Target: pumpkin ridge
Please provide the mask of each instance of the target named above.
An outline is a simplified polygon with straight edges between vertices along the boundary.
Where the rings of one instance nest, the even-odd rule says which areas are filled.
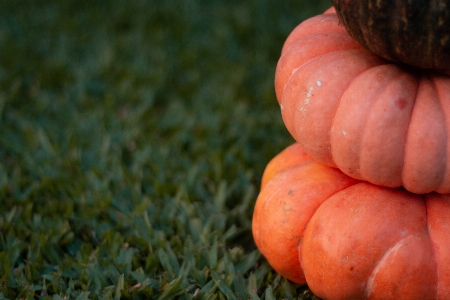
[[[286,90],[282,103],[286,107],[290,107],[281,114],[286,126],[293,137],[302,144],[308,154],[312,156],[316,159],[330,166],[337,166],[331,161],[330,146],[328,141],[331,134],[336,114],[336,110],[340,103],[342,94],[348,87],[352,79],[348,77],[341,80],[334,79],[349,73],[358,75],[378,64],[380,62],[377,56],[372,55],[363,49],[351,49],[334,51],[315,58],[311,60],[295,73],[295,79],[291,79],[288,86],[293,87],[295,86],[302,89],[301,93],[311,94],[299,101],[297,97],[302,96],[299,91],[291,92]],[[301,141],[307,136],[314,137],[314,142],[311,138],[308,144]],[[327,74],[333,74],[334,78],[329,78]],[[330,157],[328,160],[323,160],[324,157]],[[319,87],[316,86],[317,82],[321,83]]]
[[[361,127],[364,128],[360,141],[361,145],[369,144],[369,141],[373,133],[370,129],[374,128],[368,125],[374,115],[379,115],[379,109],[378,105],[381,103],[386,103],[386,99],[379,96],[386,94],[384,93],[390,94],[389,90],[399,81],[405,77],[405,73],[402,72],[402,68],[398,68],[396,72],[385,83],[373,96],[374,101],[368,110],[368,113],[364,123]],[[370,164],[366,164],[372,160],[367,159],[367,147],[361,147],[359,154],[360,177],[365,178],[370,177],[370,174],[374,172]],[[407,131],[403,135],[403,140],[397,140],[396,144],[403,145],[401,165],[398,166],[398,174],[401,175],[403,171],[407,135]],[[389,182],[379,182],[377,177],[372,183],[376,184],[380,184],[388,186]],[[403,184],[403,180],[399,180],[397,185],[391,181],[392,187],[397,187]],[[379,68],[389,68],[391,64],[376,66],[372,70]],[[416,94],[411,97],[413,103],[415,103],[417,92],[418,83],[415,84],[416,90]],[[412,108],[409,112],[407,128],[409,127],[411,116],[413,110]],[[392,173],[391,169],[388,173]]]
[[[447,141],[449,137],[450,119],[450,109],[449,105],[450,99],[450,86],[441,87],[441,83],[446,79],[440,75],[436,77],[432,77],[435,88],[442,107],[444,108],[443,110],[444,114],[446,139]],[[450,181],[450,162],[447,156],[450,151],[449,146],[450,146],[447,142],[445,145],[447,155],[444,156],[444,162],[446,167],[445,172],[443,176],[443,180],[439,186],[436,191],[440,193],[450,193],[450,188],[449,190],[448,184]]]
[[[447,129],[442,125],[445,120],[445,114],[434,83],[431,75],[427,74],[420,77],[415,105],[411,115],[410,123],[408,127],[405,152],[404,169],[402,175],[403,185],[409,190],[415,193],[427,193],[435,190],[443,183],[446,166],[442,164],[441,158],[446,156],[443,145],[445,140],[443,136]],[[418,181],[422,187],[417,188]]]
[[[448,251],[450,242],[448,238],[449,234],[448,229],[450,222],[449,214],[450,210],[450,202],[448,202],[448,196],[446,195],[432,193],[424,195],[427,215],[427,229],[436,266],[437,281],[436,286],[436,291],[437,295],[435,299],[441,299],[449,296],[450,286],[450,279],[447,266],[450,258]]]
[[[309,35],[302,36],[291,42],[290,42],[282,52],[280,56],[281,57],[287,54],[292,47],[300,41],[302,41],[305,39],[307,39],[319,36],[320,37],[324,37],[335,36],[339,37],[340,36],[344,37],[348,37],[348,34],[345,32],[332,32],[330,33],[316,33]],[[360,46],[360,45],[355,43],[355,48],[349,48],[352,49],[365,49]],[[338,50],[331,50],[334,51],[340,51]]]
[[[350,50],[341,50],[335,51],[322,55],[310,60],[306,63],[292,75],[290,80],[284,88],[284,92],[280,101],[282,118],[286,127],[295,140],[300,141],[305,150],[310,156],[314,156],[310,150],[317,149],[315,145],[307,145],[301,142],[302,138],[306,135],[313,136],[317,138],[314,143],[317,145],[323,143],[323,139],[329,134],[331,127],[331,119],[325,118],[324,120],[324,115],[333,115],[336,107],[339,103],[339,98],[343,90],[342,86],[347,87],[347,81],[342,81],[330,80],[327,74],[331,70],[336,73],[335,76],[341,76],[346,73],[350,72],[358,74],[363,70],[370,68],[378,63],[378,57],[370,55],[365,49],[352,49]],[[316,155],[325,156],[329,156],[329,149],[324,146],[318,151],[327,151]],[[334,166],[331,161],[327,161],[326,165]],[[303,122],[304,127],[296,126]],[[318,107],[324,108],[320,113]],[[308,114],[309,110],[314,114]],[[322,65],[322,69],[317,67]],[[339,91],[337,95],[335,91]]]
[[[428,207],[429,199],[429,195],[427,194],[424,194],[420,195],[423,200],[425,205],[426,225],[426,229],[428,236],[430,247],[432,253],[431,254],[433,258],[434,263],[436,267],[436,290],[435,299],[439,299],[439,293],[441,281],[439,280],[440,276],[440,271],[438,265],[436,246],[430,233],[431,231],[431,225],[430,223],[431,219],[429,213],[429,205]]]
[[[354,81],[365,73],[371,71],[371,69],[367,69],[357,75],[352,79],[339,100],[339,102],[341,102],[343,97],[347,93],[349,85],[350,87]],[[358,179],[363,179],[361,175],[361,166],[362,156],[358,154],[358,162],[357,169],[353,171],[357,173],[355,174],[359,174]],[[363,143],[365,134],[363,133],[362,137],[363,138],[359,140],[358,147],[359,154],[362,147],[361,146]],[[362,123],[362,128],[364,128],[364,132],[367,132],[367,127],[366,125],[368,121],[368,118],[366,118],[365,117],[363,125]],[[336,116],[336,112],[340,109],[338,108],[335,113],[334,117],[333,118],[333,123]],[[374,101],[370,106],[371,109],[375,103]],[[333,156],[333,161],[336,161],[334,157]],[[384,85],[381,89],[380,90],[384,89]]]
[[[356,182],[352,182],[340,190],[337,190],[333,193],[328,194],[327,200],[328,199],[344,191],[350,187],[364,183],[363,181],[356,179],[353,180]],[[312,215],[314,215],[316,212],[326,201],[322,201],[320,205],[315,208]],[[307,223],[303,229],[303,233],[304,232],[308,224]],[[300,242],[299,249],[300,251],[301,245],[301,244]],[[332,167],[330,167],[328,168],[334,169],[336,169]],[[329,166],[323,165],[327,167]]]
[[[438,92],[438,86],[436,83],[436,77],[429,76],[429,79],[431,82],[438,99],[438,102],[440,106],[444,120],[443,124],[447,124],[448,120],[444,110],[442,101],[440,96]],[[446,163],[447,157],[446,155],[443,156],[445,168],[445,172],[441,173],[440,175],[440,179],[441,179],[439,183],[436,183],[436,187],[435,190],[438,190],[445,182],[445,176],[448,172],[448,167]],[[444,132],[445,132],[445,136],[444,140],[448,140],[448,130],[447,132],[448,127],[447,126],[443,126]],[[445,143],[445,149],[444,153],[446,154],[448,150],[448,145],[449,144]]]
[[[374,268],[372,272],[369,276],[367,280],[367,286],[366,284],[365,294],[366,298],[369,298],[373,289],[373,286],[376,275],[383,265],[383,264],[389,257],[393,252],[398,251],[403,244],[408,240],[415,236],[414,235],[413,233],[397,242],[396,244],[386,250],[383,255]]]
[[[318,59],[326,55],[333,54],[337,52],[347,51],[352,50],[359,50],[366,51],[362,49],[340,49],[338,50],[334,50],[317,56],[305,62],[300,66],[296,68],[293,69],[289,78],[284,86],[282,96],[283,94],[282,99],[284,98],[284,92],[287,85],[287,84],[297,71],[305,65]],[[367,71],[369,69],[362,71],[363,72]],[[351,82],[350,82],[348,86],[347,87],[349,86]],[[359,75],[358,73],[357,77]]]
[[[448,117],[444,108],[444,104],[443,101],[445,101],[442,96],[439,92],[439,86],[436,81],[439,79],[430,75],[429,78],[437,95],[441,109],[443,112],[444,124],[448,124]],[[443,160],[444,158],[445,172],[442,173],[441,177],[441,181],[436,186],[436,190],[440,190],[445,183],[446,176],[444,175],[449,174],[450,170],[448,169],[449,167],[447,164],[447,155],[444,155]],[[443,128],[445,132],[445,136],[444,140],[448,140],[449,136],[448,131],[448,126],[443,126]],[[445,143],[445,149],[444,153],[447,154],[448,152],[448,143]],[[443,192],[449,192],[447,191],[443,190],[445,191]]]
[[[363,174],[361,172],[361,168],[362,164],[361,162],[364,158],[361,154],[361,146],[364,142],[364,138],[367,134],[370,135],[370,133],[366,133],[367,131],[367,124],[370,118],[365,118],[363,123],[359,126],[365,129],[362,134],[362,138],[358,139],[358,148],[354,152],[359,153],[357,156],[358,162],[356,166],[358,168],[350,170],[341,165],[337,164],[340,169],[345,171],[344,173],[360,180],[364,178]],[[380,64],[380,65],[364,70],[357,75],[351,80],[345,89],[339,100],[339,104],[340,103],[347,93],[353,93],[353,90],[349,89],[356,80],[360,80],[362,76],[368,75],[368,72],[373,72],[374,69],[383,68],[388,64]],[[335,123],[336,116],[341,108],[341,105],[339,105],[334,114],[332,120],[332,124],[331,131],[334,131],[334,128],[339,127]],[[392,83],[389,81],[385,81],[381,87],[376,90],[382,91]],[[339,161],[336,156],[337,154],[331,148],[330,152],[333,160],[335,162]],[[378,100],[379,93],[374,93],[371,98],[372,99]],[[372,100],[369,111],[377,102]],[[332,148],[334,143],[330,143],[330,145]],[[401,77],[400,73],[397,77]],[[366,102],[370,102],[367,99]],[[370,112],[369,114],[366,116],[370,116]],[[356,143],[351,143],[354,145]]]
[[[345,45],[340,44],[343,39],[351,40],[346,32],[334,32],[330,34],[328,33],[323,34],[317,33],[301,37],[289,43],[285,50],[282,52],[276,67],[275,86],[275,90],[278,102],[280,102],[284,95],[285,90],[288,83],[296,71],[307,63],[323,56],[337,51],[360,50],[367,51],[355,42],[353,44]],[[304,61],[301,65],[298,65],[290,70],[289,78],[285,79],[282,75],[286,73],[284,70],[288,65],[285,61],[291,61],[293,56],[297,56],[294,54],[300,51],[298,50],[309,52],[310,50],[307,45],[311,43],[311,41],[318,43],[322,40],[331,40],[335,37],[335,41],[323,44],[314,44],[314,50],[318,47],[323,49],[324,48],[328,49],[332,43],[336,43],[331,51],[325,52],[316,56],[317,51],[313,53],[301,54]],[[280,79],[281,80],[281,92],[279,86]],[[342,40],[338,38],[342,36]],[[333,49],[335,46],[338,49]]]
[[[404,169],[406,157],[406,145],[408,145],[409,132],[410,128],[411,118],[413,110],[411,110],[408,123],[407,128],[405,139],[405,144],[403,154],[402,166],[401,179],[401,180],[404,185],[405,179],[405,169]],[[413,97],[414,101],[414,103],[416,102],[420,84],[421,78],[415,76],[416,80],[416,87],[415,96]]]
[[[306,64],[325,55],[340,51],[346,51],[350,49],[339,49],[337,50],[333,50],[316,56],[306,61],[299,66],[293,69],[291,73],[291,76],[300,68]],[[291,77],[290,76],[287,82],[289,81]],[[338,34],[341,35],[346,36],[343,34]],[[357,50],[356,48],[355,50]]]
[[[282,56],[289,46],[297,40],[309,36],[319,34],[323,32],[330,33],[342,33],[348,36],[348,34],[344,27],[334,24],[332,20],[338,18],[336,13],[334,11],[333,13],[321,14],[312,17],[304,21],[295,27],[287,37],[282,47],[280,55],[281,54]],[[329,22],[332,24],[327,24]]]

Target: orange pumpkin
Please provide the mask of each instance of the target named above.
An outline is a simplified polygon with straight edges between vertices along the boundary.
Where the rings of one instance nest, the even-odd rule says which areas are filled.
[[[312,160],[308,160],[305,155],[306,160],[288,165],[268,178],[257,199],[254,212],[252,228],[256,245],[275,270],[292,281],[301,284],[307,283],[312,292],[324,299],[447,299],[450,294],[450,222],[450,196],[434,193],[420,195],[409,192],[402,188],[392,189],[356,180],[344,174],[335,168],[328,167]],[[289,151],[284,151],[271,161],[286,161]]]
[[[332,10],[327,14],[318,15],[307,20],[294,29],[284,44],[275,74],[275,89],[284,122],[289,132],[311,157],[329,166],[336,167],[351,177],[387,187],[404,187],[408,190],[417,193],[436,191],[440,193],[450,193],[450,107],[450,76],[428,70],[416,70],[402,65],[390,63],[362,48],[339,24],[338,16]]]
[[[299,143],[295,143],[285,149],[272,159],[267,165],[264,171],[261,182],[261,190],[273,176],[273,175],[286,168],[290,166],[298,164],[302,162],[312,160],[312,159],[303,149]]]

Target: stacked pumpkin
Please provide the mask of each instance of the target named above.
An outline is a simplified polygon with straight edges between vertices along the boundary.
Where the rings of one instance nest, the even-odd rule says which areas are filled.
[[[295,28],[284,44],[276,70],[275,89],[284,123],[296,141],[270,161],[263,174],[261,190],[256,203],[253,218],[253,234],[257,246],[275,270],[293,282],[308,285],[312,292],[324,299],[450,299],[450,75],[450,1],[438,0],[412,2],[408,1],[367,0],[363,1],[333,0],[334,7],[322,14],[308,19]]]

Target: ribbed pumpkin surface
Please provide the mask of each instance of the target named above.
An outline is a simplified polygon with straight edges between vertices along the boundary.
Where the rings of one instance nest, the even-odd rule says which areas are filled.
[[[276,70],[275,88],[283,119],[288,130],[311,157],[329,166],[337,167],[346,174],[354,178],[389,187],[404,186],[407,190],[417,193],[436,191],[440,193],[450,193],[450,77],[441,73],[407,68],[402,65],[390,63],[366,50],[350,37],[343,26],[339,25],[337,14],[329,13],[310,18],[295,28],[284,44]]]
[[[261,190],[256,202],[252,224],[253,235],[257,246],[275,270],[292,281],[301,284],[307,283],[310,289],[318,296],[325,299],[447,299],[450,294],[450,223],[450,195],[432,193],[421,195],[411,193],[401,188],[391,189],[352,179],[336,169],[325,166],[304,155],[299,144],[294,144],[274,158],[267,167],[265,174],[266,181]],[[302,159],[296,160],[291,157],[300,155]]]

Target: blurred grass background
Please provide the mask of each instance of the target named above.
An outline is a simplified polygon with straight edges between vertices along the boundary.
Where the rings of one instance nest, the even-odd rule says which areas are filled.
[[[296,286],[277,275],[256,249],[251,236],[251,218],[263,168],[273,156],[293,141],[282,123],[273,88],[274,71],[283,42],[291,30],[303,20],[328,8],[331,1],[305,0],[270,1],[266,0],[164,0],[98,1],[0,0],[0,234],[0,299],[47,299],[249,299],[312,298],[305,287]]]

